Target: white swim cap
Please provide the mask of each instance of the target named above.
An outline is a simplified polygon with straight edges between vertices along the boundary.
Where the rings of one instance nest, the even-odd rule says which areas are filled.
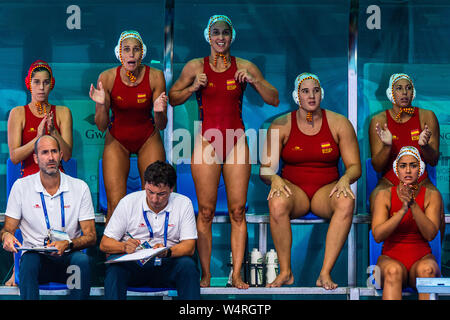
[[[393,163],[393,169],[397,177],[399,176],[398,173],[398,162],[402,156],[406,155],[411,155],[416,158],[419,162],[419,178],[424,173],[425,169],[425,164],[421,159],[418,149],[412,146],[405,146],[401,148],[397,157]]]
[[[219,21],[223,21],[227,23],[230,27],[232,30],[232,35],[231,42],[232,44],[235,39],[236,35],[235,29],[233,26],[231,21],[227,16],[223,15],[213,15],[209,20],[207,25],[205,29],[204,30],[204,37],[206,41],[210,44],[211,44],[210,39],[210,32],[211,26],[215,23]]]
[[[130,30],[122,32],[119,38],[118,43],[115,48],[115,54],[118,60],[122,63],[121,54],[121,45],[122,41],[129,38],[133,38],[138,40],[141,44],[142,48],[142,55],[141,59],[142,61],[145,57],[147,53],[147,48],[138,32],[133,30]]]
[[[321,86],[320,81],[317,75],[310,73],[306,72],[299,75],[298,75],[295,81],[294,85],[294,89],[292,93],[292,96],[295,103],[300,106],[299,93],[300,86],[301,84],[304,80],[313,79],[317,81],[321,89],[321,98],[323,101],[324,95],[324,91],[322,87]]]
[[[413,95],[412,100],[414,99],[416,95],[416,91],[412,80],[407,74],[403,73],[397,73],[390,76],[389,86],[386,90],[386,94],[388,99],[393,103],[395,103],[395,101],[393,95],[393,87],[397,81],[401,80],[399,79],[404,79],[408,80],[413,88]]]

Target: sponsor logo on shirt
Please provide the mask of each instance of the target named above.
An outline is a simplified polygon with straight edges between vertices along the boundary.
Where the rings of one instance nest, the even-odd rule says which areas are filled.
[[[234,79],[230,79],[232,80],[228,80],[226,81],[227,85],[227,90],[232,90],[236,89],[236,83]]]
[[[399,140],[399,139],[396,135],[392,135],[392,139],[395,140]]]
[[[36,130],[36,129],[32,127],[27,131],[30,132],[35,132]]]
[[[38,204],[36,204],[32,207],[35,208],[40,208],[42,207]]]
[[[140,223],[139,227],[145,227],[147,226],[143,223]]]
[[[118,96],[114,99],[121,101],[123,101],[123,98],[120,96]]]
[[[413,129],[415,130],[411,130],[411,139],[412,141],[416,141],[419,140],[420,133],[418,129]]]
[[[210,82],[208,83],[208,87],[215,87],[214,83]]]
[[[147,96],[144,92],[143,94],[137,94],[137,102],[139,103],[143,103],[147,101]]]
[[[331,144],[328,142],[323,142],[325,143],[321,143],[322,153],[325,154],[330,153],[333,149],[331,148]]]
[[[168,227],[175,227],[175,224],[168,224]]]
[[[299,146],[294,146],[292,149],[292,151],[302,151],[303,149]]]
[[[70,205],[64,205],[65,210],[66,209],[70,208]]]

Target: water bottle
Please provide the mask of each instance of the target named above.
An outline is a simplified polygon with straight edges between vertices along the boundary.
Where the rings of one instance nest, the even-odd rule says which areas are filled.
[[[227,264],[230,268],[230,270],[228,280],[226,286],[228,287],[232,287],[232,281],[233,267],[232,252],[230,252],[229,263]]]
[[[250,275],[250,285],[256,287],[262,286],[263,284],[263,257],[261,252],[256,248],[255,247],[251,253]]]
[[[270,251],[266,253],[266,258],[265,256],[266,264],[266,283],[268,284],[274,281],[278,273],[278,261],[277,254],[274,249],[271,249]]]

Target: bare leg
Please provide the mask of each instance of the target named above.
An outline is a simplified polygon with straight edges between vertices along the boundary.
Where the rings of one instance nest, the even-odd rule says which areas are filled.
[[[147,167],[154,162],[158,160],[165,161],[165,152],[163,144],[160,135],[159,130],[158,132],[155,128],[156,132],[152,134],[142,146],[138,152],[138,166],[140,174],[143,188],[145,184],[144,179],[144,173]]]
[[[103,154],[103,174],[105,189],[107,197],[107,207],[108,205],[106,220],[107,224],[119,201],[126,195],[126,181],[128,176],[130,165],[129,157],[130,155],[127,149],[124,147],[107,131],[105,138],[105,144]]]
[[[212,247],[212,222],[215,212],[217,197],[217,192],[221,171],[221,165],[216,163],[210,164],[203,162],[196,163],[195,159],[202,159],[202,144],[205,148],[210,144],[206,141],[198,138],[195,145],[192,158],[191,169],[196,191],[197,198],[199,209],[197,220],[197,231],[198,233],[197,246],[202,272],[200,284],[201,287],[209,287],[211,277],[210,266]]]
[[[5,282],[5,286],[17,286],[17,284],[15,282],[15,266],[13,266],[12,274],[9,280]]]
[[[334,182],[321,188],[315,193],[311,202],[311,210],[317,215],[323,218],[331,218],[326,237],[325,250],[324,258],[322,268],[319,277],[315,284],[328,290],[336,289],[338,285],[334,283],[331,277],[331,272],[345,242],[348,236],[352,221],[354,205],[354,200],[350,197],[345,197],[342,193],[338,199],[335,193],[330,199],[329,195],[336,182]]]
[[[440,277],[440,270],[435,258],[433,254],[429,254],[414,263],[410,270],[409,279],[409,283],[411,287],[416,288],[416,278],[429,278]],[[429,294],[419,293],[418,296],[419,300],[429,300]]]
[[[383,284],[383,289],[382,300],[402,300],[402,287],[406,284],[407,278],[407,269],[403,264],[396,260],[382,254],[378,259],[377,265],[380,267],[381,275],[381,281]]]
[[[241,273],[241,269],[244,257],[247,234],[247,226],[245,218],[245,207],[248,187],[251,171],[251,165],[249,162],[249,156],[248,148],[245,141],[245,137],[243,135],[228,156],[226,162],[223,166],[223,174],[227,195],[227,201],[231,224],[231,245],[233,264],[232,285],[240,289],[246,289],[250,286],[242,280]],[[238,162],[237,160],[237,154],[245,155],[245,160]]]
[[[273,282],[267,284],[266,287],[280,287],[284,285],[289,285],[294,283],[294,279],[291,268],[291,257],[292,235],[290,220],[300,217],[306,214],[309,210],[310,205],[309,200],[305,192],[295,185],[284,179],[293,194],[289,197],[285,197],[284,193],[269,199],[270,223],[271,234],[277,253],[280,268],[280,272]]]

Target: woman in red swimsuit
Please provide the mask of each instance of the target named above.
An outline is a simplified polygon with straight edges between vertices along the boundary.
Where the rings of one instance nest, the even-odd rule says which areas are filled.
[[[269,128],[263,155],[268,156],[261,161],[260,175],[262,180],[271,187],[268,197],[271,233],[278,256],[281,271],[274,281],[266,285],[272,287],[293,284],[294,280],[290,263],[292,239],[290,220],[304,216],[310,211],[322,218],[331,219],[327,233],[324,260],[316,285],[330,290],[337,287],[330,275],[332,269],[346,240],[351,227],[355,198],[349,186],[361,176],[361,167],[358,144],[353,126],[344,116],[320,107],[323,91],[318,77],[310,73],[302,73],[296,78],[293,98],[299,108],[274,120]],[[340,156],[347,170],[340,178],[338,172],[338,162]],[[277,175],[280,155],[284,163],[281,176]]]
[[[217,191],[221,173],[223,173],[227,195],[228,208],[231,219],[231,247],[233,259],[233,286],[241,289],[249,287],[241,278],[240,272],[244,254],[247,229],[245,217],[245,206],[251,169],[248,147],[241,115],[243,93],[247,82],[257,91],[266,103],[275,106],[279,103],[277,90],[265,80],[258,67],[249,61],[230,55],[230,46],[235,38],[236,32],[229,18],[223,15],[216,15],[211,17],[204,32],[205,39],[211,46],[210,55],[204,58],[197,58],[190,61],[185,65],[179,78],[174,84],[169,93],[170,102],[172,106],[183,104],[195,91],[202,125],[196,139],[192,157],[191,166],[199,207],[197,223],[198,235],[198,249],[202,270],[201,287],[210,287],[210,267],[212,240],[211,228],[216,205]],[[231,134],[227,139],[227,128]]]
[[[49,104],[48,97],[55,84],[55,79],[53,76],[52,70],[48,63],[42,60],[37,60],[31,64],[25,82],[27,89],[30,90],[31,98],[31,102],[24,106],[18,106],[12,109],[9,115],[8,122],[8,143],[10,158],[13,164],[21,163],[21,177],[39,172],[39,168],[33,159],[34,147],[36,140],[45,134],[51,135],[57,139],[61,148],[64,160],[67,161],[71,158],[73,138],[72,133],[72,117],[70,109],[65,106],[57,106]],[[14,272],[12,278],[4,284],[6,285],[14,285]]]
[[[138,166],[142,181],[145,168],[156,160],[165,160],[165,153],[159,130],[163,130],[166,126],[167,120],[166,112],[168,99],[165,93],[165,80],[162,71],[141,64],[147,53],[147,49],[139,33],[135,31],[123,31],[115,49],[116,58],[122,63],[119,67],[109,69],[101,73],[98,79],[98,89],[91,84],[90,93],[91,99],[96,102],[95,121],[99,130],[103,132],[106,130],[103,160],[104,181],[108,207],[107,211],[106,222],[108,221],[121,198],[126,195],[126,183],[130,166],[130,155],[134,153],[138,155]]]
[[[442,204],[441,194],[436,190],[427,188],[418,182],[425,169],[425,165],[420,156],[418,149],[412,146],[402,147],[393,165],[393,171],[400,181],[398,185],[379,191],[376,197],[372,217],[372,233],[376,242],[384,242],[382,252],[377,262],[381,270],[381,281],[383,288],[383,299],[393,299],[398,300],[402,298],[402,287],[407,285],[415,287],[417,277],[440,277],[439,267],[432,253],[428,242],[434,239],[441,223],[440,214],[440,208]],[[419,299],[429,299],[428,294],[419,294]]]
[[[439,124],[433,111],[411,106],[412,101],[415,97],[416,93],[412,80],[409,76],[403,73],[392,74],[386,93],[388,98],[392,103],[392,108],[381,112],[375,115],[371,120],[369,130],[372,164],[375,170],[383,173],[383,177],[371,195],[372,201],[379,190],[398,185],[399,181],[392,169],[392,164],[402,146],[415,146],[420,152],[421,156],[425,162],[435,166],[439,157],[439,135],[440,133]],[[427,187],[432,186],[425,170],[424,175],[418,179],[420,183],[425,183]]]

